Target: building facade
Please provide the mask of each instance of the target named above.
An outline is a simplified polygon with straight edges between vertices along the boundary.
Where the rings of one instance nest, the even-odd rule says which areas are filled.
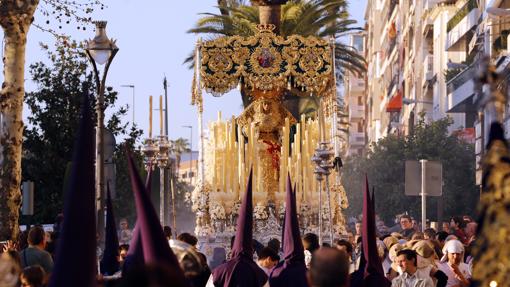
[[[365,76],[347,72],[344,77],[344,98],[345,110],[348,117],[348,129],[349,129],[346,152],[346,156],[355,155],[360,155],[364,153],[367,140],[366,125],[366,109]],[[364,32],[361,33],[350,35],[349,39],[349,43],[355,50],[363,56],[365,52],[365,41],[366,37]]]
[[[467,141],[474,143],[477,157],[477,182],[481,184],[481,169],[480,162],[491,122],[497,117],[492,104],[482,105],[495,92],[500,92],[507,98],[507,84],[510,71],[510,48],[508,38],[510,34],[510,0],[368,0],[365,15],[366,24],[365,57],[368,65],[365,89],[365,104],[366,114],[363,120],[367,134],[367,145],[389,134],[409,134],[419,120],[431,121],[449,117],[454,120],[449,132],[455,133]],[[481,75],[486,72],[488,63],[501,77],[492,85],[480,83]],[[508,118],[508,105],[500,117],[504,120],[507,137],[510,130],[510,122]],[[346,94],[350,91],[346,84]]]

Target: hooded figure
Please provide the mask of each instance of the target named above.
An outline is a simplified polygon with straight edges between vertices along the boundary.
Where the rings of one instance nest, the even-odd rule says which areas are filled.
[[[263,270],[253,261],[253,249],[252,245],[253,229],[253,214],[252,191],[252,171],[250,171],[246,194],[242,204],[237,222],[235,239],[232,250],[232,256],[230,260],[223,264],[218,266],[212,273],[212,280],[215,287],[236,287],[240,286],[247,287],[260,287],[267,283],[267,276]]]
[[[363,253],[366,263],[363,279],[365,287],[379,287],[390,286],[391,282],[385,277],[380,258],[378,252],[376,240],[376,232],[374,204],[371,199],[370,196],[368,181],[368,177],[366,175],[365,181],[362,229],[362,241]]]
[[[144,264],[143,256],[143,252],[140,235],[140,230],[138,226],[137,221],[133,230],[133,236],[130,243],[128,252],[125,260],[123,265],[122,272],[123,274],[127,272],[131,269]],[[146,180],[145,187],[148,193],[149,193],[152,180],[152,163],[148,169],[149,171]]]
[[[64,217],[61,234],[58,244],[54,268],[48,286],[53,287],[67,286],[80,287],[87,287],[96,286],[96,276],[97,270],[96,263],[96,213],[95,170],[94,166],[95,156],[95,147],[94,142],[95,136],[88,96],[85,96],[81,107],[82,113],[78,133],[74,147],[73,157],[70,180],[66,187],[64,209]]]
[[[119,256],[119,243],[116,229],[115,216],[114,218],[113,208],[110,191],[109,184],[107,184],[106,216],[105,250],[102,258],[100,262],[100,270],[102,274],[108,275],[112,275],[118,271],[119,271],[120,266],[118,258]]]
[[[300,235],[299,224],[297,215],[296,198],[295,192],[291,191],[291,183],[290,176],[288,174],[286,196],[286,205],[284,221],[283,246],[284,260],[277,265],[270,274],[269,283],[271,287],[282,287],[286,286],[299,287],[307,287],[308,285],[306,274],[307,270],[305,265],[304,250]]]
[[[172,274],[165,283],[169,285],[178,287],[185,286],[190,286],[187,282],[177,259],[170,247],[164,233],[153,205],[133,161],[132,155],[128,151],[128,164],[132,187],[134,194],[137,213],[137,222],[140,234],[140,239],[143,252],[143,259],[146,266],[154,266],[168,269],[173,271]]]

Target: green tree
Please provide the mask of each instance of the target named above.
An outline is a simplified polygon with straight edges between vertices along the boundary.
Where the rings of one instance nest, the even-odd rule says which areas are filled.
[[[1,0],[0,5],[0,25],[4,32],[3,71],[4,79],[0,93],[0,108],[2,115],[0,130],[0,197],[5,199],[0,202],[0,238],[16,238],[18,233],[19,208],[21,197],[20,193],[22,156],[23,126],[22,115],[25,92],[24,88],[25,76],[25,52],[28,32],[34,21],[34,15],[39,6],[42,14],[49,19],[50,17],[60,24],[65,23],[69,24],[70,20],[82,24],[90,21],[89,14],[93,11],[95,6],[100,4],[98,0],[84,1],[56,0]],[[35,25],[58,36],[54,29]],[[47,24],[51,21],[47,20]]]
[[[417,196],[408,196],[404,195],[405,187],[405,161],[424,159],[440,161],[443,165],[443,203],[444,211],[443,218],[436,218],[437,211],[438,197],[427,197],[427,217],[436,220],[444,220],[450,216],[463,214],[474,215],[479,196],[479,190],[475,183],[475,159],[474,146],[465,142],[454,135],[448,133],[448,128],[452,123],[450,117],[426,124],[423,119],[419,121],[413,133],[407,136],[389,135],[372,145],[368,153],[364,156],[349,157],[344,164],[343,180],[349,199],[350,206],[347,211],[350,216],[360,215],[362,208],[362,185],[366,172],[371,186],[375,187],[376,201],[376,212],[387,221],[393,219],[395,215],[408,211],[418,219],[421,212],[421,198]]]
[[[288,2],[279,9],[274,9],[269,13],[281,13],[279,23],[275,23],[280,35],[284,36],[295,35],[323,37],[335,37],[335,54],[337,74],[340,81],[346,71],[350,71],[360,75],[366,70],[364,58],[352,47],[340,41],[339,37],[362,29],[350,26],[357,22],[349,18],[347,0],[310,0],[279,1],[251,0],[256,4],[260,2],[270,2],[275,3]],[[275,18],[262,12],[262,6],[250,6],[243,1],[232,1],[218,0],[220,14],[207,13],[187,32],[206,36],[207,39],[213,39],[225,36],[239,35],[244,36],[252,36],[257,32],[256,25],[260,22],[267,22],[269,18]],[[312,115],[317,109],[319,102],[317,97],[304,96],[304,92],[294,88],[285,93],[283,100],[284,106],[297,118],[302,114]],[[241,94],[245,108],[252,102],[242,86]],[[184,61],[190,64],[193,60],[193,54]]]
[[[178,171],[180,167],[181,157],[183,153],[191,152],[191,151],[188,140],[183,138],[179,138],[175,140],[170,140],[171,148],[170,147],[170,152],[176,156],[176,165]]]
[[[55,51],[51,51],[45,46],[50,61],[49,65],[39,61],[29,67],[32,79],[38,86],[37,90],[26,94],[26,103],[30,111],[28,118],[29,125],[24,132],[24,149],[22,161],[23,180],[30,180],[35,182],[35,222],[52,222],[55,216],[62,208],[63,188],[67,167],[72,159],[72,152],[80,114],[80,105],[84,95],[90,97],[92,108],[95,104],[95,85],[91,71],[87,69],[88,65],[83,51],[75,42],[70,43],[58,43]],[[114,111],[106,126],[115,136],[128,136],[125,142],[133,146],[142,131],[133,128],[130,132],[127,128],[128,123],[122,124],[120,120],[127,112],[127,107],[116,107],[117,93],[110,88],[106,89],[105,98],[106,108]],[[118,177],[123,178],[122,172],[117,171]]]

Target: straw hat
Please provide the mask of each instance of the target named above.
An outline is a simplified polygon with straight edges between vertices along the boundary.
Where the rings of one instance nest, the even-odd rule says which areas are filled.
[[[398,269],[398,266],[396,262],[397,253],[404,248],[401,244],[397,243],[390,248],[389,253],[389,258],[392,262],[391,264],[391,268],[395,271],[399,270]]]
[[[397,238],[398,240],[403,239],[403,237],[400,233],[396,232],[392,232],[390,235],[393,237]]]
[[[398,239],[397,238],[392,236],[385,237],[383,241],[387,249],[389,250],[393,245],[398,243]]]
[[[421,240],[414,245],[412,249],[417,252],[417,264],[418,268],[423,268],[431,265],[435,265],[435,260],[437,256],[435,253],[433,246],[429,245],[431,244],[425,240]]]

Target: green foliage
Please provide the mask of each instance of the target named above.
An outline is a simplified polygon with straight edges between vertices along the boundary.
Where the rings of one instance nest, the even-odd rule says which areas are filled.
[[[463,141],[453,135],[448,135],[448,127],[453,123],[449,117],[435,122],[425,123],[422,118],[416,126],[413,134],[404,137],[393,135],[389,135],[373,145],[367,155],[348,158],[344,166],[343,181],[348,195],[350,206],[347,211],[350,216],[360,215],[362,208],[362,188],[365,172],[368,176],[370,185],[375,187],[376,199],[376,212],[387,221],[393,219],[395,215],[407,211],[418,219],[421,212],[421,199],[417,196],[410,197],[405,195],[405,161],[424,159],[441,161],[443,165],[443,189],[444,211],[442,219],[446,219],[450,216],[463,214],[474,215],[476,206],[479,199],[479,190],[475,183],[475,159],[474,146]],[[438,197],[427,197],[427,210],[428,218],[436,220]]]
[[[147,177],[147,172],[144,167],[143,156],[140,150],[135,149],[136,140],[141,135],[138,130],[132,130],[129,138],[117,146],[114,153],[114,159],[116,171],[116,196],[113,202],[114,209],[116,220],[120,220],[120,218],[126,218],[132,227],[136,219],[136,211],[133,193],[132,191],[128,168],[128,162],[126,154],[126,150],[130,150],[132,153],[134,161],[143,179]]]
[[[450,32],[455,26],[461,22],[463,18],[467,16],[472,10],[478,7],[477,1],[475,0],[470,0],[448,21],[447,26],[447,32]]]
[[[170,152],[176,156],[176,161],[177,169],[179,169],[181,160],[181,155],[184,153],[191,152],[190,145],[187,139],[181,138],[179,138],[175,140],[170,140],[171,147],[170,148]]]
[[[25,102],[29,109],[28,124],[24,131],[24,136],[22,166],[22,180],[30,180],[35,182],[35,199],[34,222],[53,222],[55,215],[62,211],[63,193],[63,185],[68,164],[72,161],[73,148],[79,120],[81,102],[84,95],[88,96],[91,100],[91,108],[95,107],[95,85],[92,74],[87,68],[87,61],[82,49],[75,43],[59,42],[53,52],[44,45],[50,63],[37,62],[30,66],[30,74],[32,79],[38,86],[37,90],[26,94]],[[113,115],[105,125],[117,136],[129,136],[126,141],[133,144],[142,132],[135,128],[130,131],[127,130],[127,124],[122,124],[120,120],[127,112],[127,107],[116,107],[117,93],[108,87],[105,92],[105,103],[108,110],[114,110]]]

